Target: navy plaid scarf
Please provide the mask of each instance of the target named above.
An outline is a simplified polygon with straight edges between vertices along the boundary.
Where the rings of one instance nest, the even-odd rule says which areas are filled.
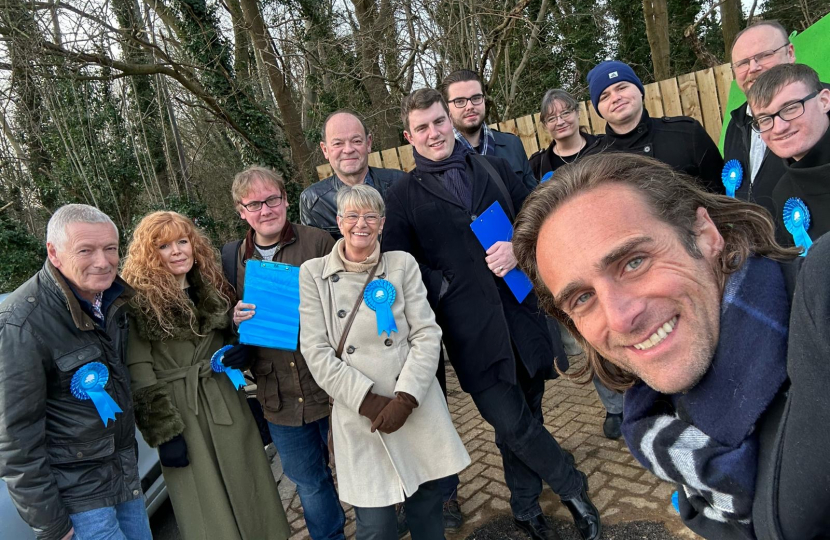
[[[700,382],[685,394],[663,395],[639,382],[625,393],[623,432],[626,442],[635,458],[658,477],[682,486],[689,504],[704,518],[720,522],[731,522],[753,537],[751,519],[758,459],[758,440],[756,424],[786,380],[787,339],[790,307],[783,274],[777,262],[753,256],[738,272],[728,277],[721,308],[719,343],[710,367]]]
[[[486,124],[482,124],[481,131],[479,150],[473,147],[460,131],[454,129],[455,139],[463,145],[472,153],[478,153],[481,155],[495,155],[495,141],[491,129]]]
[[[472,208],[472,184],[466,172],[466,161],[465,157],[469,150],[461,144],[455,144],[452,154],[442,161],[434,161],[420,155],[417,150],[413,148],[413,152],[417,171],[439,175],[444,187],[470,212]]]

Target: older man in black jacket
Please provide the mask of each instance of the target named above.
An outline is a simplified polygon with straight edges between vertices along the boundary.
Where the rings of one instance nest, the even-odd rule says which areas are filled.
[[[532,293],[519,303],[502,278],[517,265],[510,242],[497,242],[485,252],[470,228],[471,222],[497,200],[511,218],[529,193],[503,159],[472,154],[456,142],[446,103],[436,90],[422,88],[403,100],[401,113],[406,138],[414,145],[416,168],[391,187],[387,195],[387,216],[382,247],[383,251],[406,250],[419,262],[430,301],[443,332],[443,339],[462,388],[470,393],[483,418],[495,428],[496,443],[503,456],[506,482],[511,491],[511,505],[516,523],[535,539],[558,539],[557,534],[544,519],[538,500],[544,479],[571,512],[583,539],[597,540],[601,531],[599,514],[587,495],[587,481],[543,425],[541,405],[545,379],[554,377],[553,362],[555,356],[564,370],[566,357],[557,335],[555,344]]]
[[[118,276],[118,231],[108,216],[88,205],[68,205],[56,210],[47,227],[47,259],[44,268],[7,298],[0,317],[0,475],[8,485],[10,496],[24,520],[33,528],[39,540],[67,540],[73,538],[127,538],[131,540],[152,540],[137,467],[134,415],[127,368],[124,357],[127,335],[126,303],[133,292]]]
[[[336,222],[336,195],[341,186],[364,184],[373,186],[384,196],[389,186],[404,174],[400,170],[370,167],[367,163],[372,144],[372,135],[368,131],[364,122],[353,112],[346,110],[338,110],[327,117],[322,126],[320,148],[334,171],[333,175],[311,185],[302,192],[300,198],[300,220],[301,224],[322,229],[328,232],[337,240],[342,236]]]

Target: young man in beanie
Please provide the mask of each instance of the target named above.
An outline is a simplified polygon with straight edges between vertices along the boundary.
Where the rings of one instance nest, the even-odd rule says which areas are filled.
[[[682,116],[674,117],[651,118],[643,106],[644,86],[629,65],[618,61],[604,61],[592,69],[587,76],[592,104],[599,115],[607,121],[605,142],[590,150],[589,155],[604,151],[615,151],[637,153],[658,159],[678,170],[697,178],[707,190],[716,193],[724,193],[721,176],[724,163],[717,147],[699,122],[689,117]]]

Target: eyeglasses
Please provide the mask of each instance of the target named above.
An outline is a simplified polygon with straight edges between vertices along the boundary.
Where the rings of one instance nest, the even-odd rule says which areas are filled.
[[[786,42],[785,44],[775,49],[761,52],[757,54],[733,63],[732,68],[733,72],[736,74],[744,75],[748,70],[752,59],[758,64],[766,67],[775,54],[781,49],[791,44]]]
[[[805,111],[805,102],[817,96],[819,92],[815,91],[802,99],[788,104],[778,111],[772,114],[757,117],[752,121],[751,126],[753,130],[759,133],[765,132],[773,128],[774,124],[774,120],[776,116],[785,121],[791,121],[803,115]]]
[[[376,213],[361,214],[353,213],[348,213],[344,215],[340,215],[342,221],[347,224],[356,224],[359,220],[362,217],[367,225],[374,225],[378,223],[380,219],[380,215]]]
[[[457,108],[464,108],[467,104],[468,101],[475,105],[480,105],[484,100],[484,94],[476,94],[468,98],[466,97],[462,97],[456,98],[451,100],[451,103]]]
[[[560,119],[566,121],[570,119],[574,114],[576,112],[575,109],[568,109],[563,111],[559,115],[553,114],[548,116],[543,120],[543,124],[546,125],[553,123],[555,123]]]
[[[255,212],[260,211],[264,203],[270,208],[274,208],[279,207],[282,203],[284,197],[275,195],[270,197],[263,201],[252,201],[246,204],[240,203],[247,210],[251,212]]]

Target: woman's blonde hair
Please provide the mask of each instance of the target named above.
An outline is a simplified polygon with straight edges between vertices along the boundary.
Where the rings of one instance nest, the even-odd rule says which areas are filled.
[[[339,189],[337,195],[337,212],[341,217],[346,208],[369,209],[376,212],[382,216],[385,216],[385,205],[382,197],[378,191],[374,188],[363,184],[352,186],[344,186]]]
[[[161,245],[186,237],[192,246],[194,266],[190,273],[198,272],[200,281],[206,286],[214,288],[222,301],[229,307],[230,301],[229,286],[218,263],[218,254],[207,237],[186,217],[173,211],[156,211],[144,217],[134,231],[122,271],[122,276],[137,292],[134,302],[137,308],[150,318],[156,321],[165,334],[172,336],[175,325],[174,320],[181,313],[188,313],[191,329],[198,335],[196,315],[187,294],[183,291],[173,275],[164,265],[159,252]]]

